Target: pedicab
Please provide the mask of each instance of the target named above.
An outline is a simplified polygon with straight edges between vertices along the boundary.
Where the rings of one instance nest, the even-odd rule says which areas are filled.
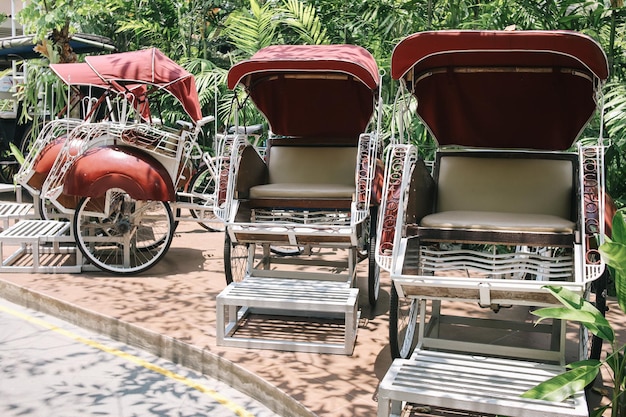
[[[116,97],[106,103],[115,107],[111,119],[94,122],[81,122],[50,142],[53,149],[45,149],[57,155],[41,188],[42,199],[48,200],[59,213],[71,219],[76,244],[88,262],[103,270],[119,274],[139,273],[155,265],[166,253],[174,234],[175,217],[172,205],[179,211],[177,190],[190,181],[191,158],[199,158],[196,139],[203,125],[213,120],[213,116],[202,117],[193,76],[155,48],[145,50],[102,56],[86,57],[86,64],[94,75],[108,86],[109,97]],[[177,128],[169,127],[153,119],[149,102],[158,100],[162,93],[167,93],[177,100],[193,122],[179,121]],[[201,202],[193,207],[199,211],[211,209],[212,202],[205,207]],[[48,139],[57,136],[57,132],[53,132]],[[59,121],[58,125],[63,126],[67,121]],[[77,70],[85,71],[85,65]]]
[[[131,108],[137,102],[136,98],[145,94],[145,85],[137,85],[133,87],[129,87],[133,94],[128,95],[123,91],[116,89],[100,77],[85,63],[51,64],[50,68],[68,88],[68,94],[65,107],[51,120],[45,123],[34,141],[24,156],[24,161],[15,177],[16,183],[22,186],[31,196],[36,206],[39,219],[51,219],[59,214],[53,207],[45,206],[46,199],[40,199],[42,187],[52,168],[68,134],[75,128],[84,123],[95,123],[101,121],[114,121],[122,123],[133,115],[131,111],[121,111],[122,107]],[[119,104],[121,100],[125,105]]]
[[[380,120],[379,74],[375,60],[365,49],[352,45],[278,45],[262,49],[250,58],[231,67],[228,74],[228,88],[233,89],[240,85],[268,122],[269,132],[262,154],[237,123],[236,116],[234,133],[226,135],[223,141],[214,211],[225,223],[224,263],[227,286],[217,297],[217,344],[223,346],[264,348],[325,353],[351,354],[355,344],[359,313],[357,279],[357,261],[368,259],[367,289],[369,302],[374,306],[379,294],[379,268],[370,254],[375,244],[375,223],[382,172],[378,132]],[[296,332],[268,331],[253,335],[238,332],[256,314],[282,321],[304,316]],[[312,333],[307,333],[308,319],[316,321]],[[289,328],[282,323],[279,329]]]
[[[535,323],[529,311],[538,307],[562,305],[545,287],[549,285],[566,288],[586,298],[605,289],[594,284],[605,268],[597,249],[604,235],[604,190],[602,138],[576,142],[599,105],[602,85],[608,76],[607,59],[600,45],[587,36],[567,31],[433,31],[413,34],[396,44],[391,61],[392,78],[398,80],[405,96],[416,101],[415,113],[437,144],[433,160],[425,161],[426,151],[413,144],[402,130],[387,155],[375,257],[380,266],[389,272],[392,280],[389,338],[394,361],[379,387],[379,416],[400,415],[405,404],[411,403],[506,416],[587,416],[584,391],[563,402],[521,399],[522,392],[566,369],[566,323],[557,320]],[[589,334],[582,328],[575,337],[578,348],[570,355],[581,358],[589,357]],[[410,111],[399,106],[397,121]]]
[[[296,255],[292,262],[303,262],[313,247],[329,247],[345,249],[348,253],[347,280],[352,286],[355,282],[356,264],[360,257],[369,258],[368,281],[369,300],[374,305],[379,293],[379,270],[374,258],[368,256],[375,244],[375,225],[378,200],[376,179],[382,179],[382,168],[377,162],[380,155],[379,138],[379,72],[375,61],[366,49],[351,45],[296,46],[280,45],[262,49],[249,59],[234,65],[228,72],[228,88],[233,89],[240,85],[268,122],[270,134],[262,157],[243,134],[227,135],[224,142],[215,212],[226,224],[225,257],[227,283],[241,280],[247,275],[261,274],[255,263],[255,251],[261,250],[265,269],[269,269],[268,258],[273,246],[283,255],[291,251]]]

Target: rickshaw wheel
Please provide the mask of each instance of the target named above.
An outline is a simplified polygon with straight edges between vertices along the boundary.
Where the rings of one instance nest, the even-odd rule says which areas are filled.
[[[369,220],[368,253],[368,298],[369,302],[372,307],[376,305],[378,299],[380,287],[380,268],[376,261],[375,257],[376,249],[377,223],[378,207],[374,206],[370,210]]]
[[[136,274],[147,270],[156,264],[167,252],[174,236],[174,218],[168,202],[154,201],[137,201],[121,190],[113,189],[108,191],[105,198],[96,198],[84,197],[79,203],[74,216],[75,238],[78,246],[85,257],[101,270],[118,274]]]
[[[191,195],[189,202],[196,204],[204,204],[208,202],[208,200],[200,196],[213,196],[215,192],[215,179],[208,167],[205,166],[196,172],[192,177],[189,184],[188,190]],[[225,230],[225,228],[222,221],[213,214],[211,217],[199,223],[199,225],[209,231],[216,232],[221,232]],[[197,210],[191,209],[189,210],[193,218],[200,218]]]
[[[40,219],[51,220],[69,220],[68,216],[62,214],[52,202],[48,199],[40,196],[38,200],[37,207],[37,211]]]
[[[419,304],[416,298],[406,298],[400,299],[395,287],[392,282],[390,302],[389,335],[391,355],[393,359],[401,358],[405,359],[410,357],[417,343],[417,336],[416,332],[417,326],[417,319],[419,308]]]
[[[233,243],[228,233],[226,231],[224,242],[224,266],[226,281],[227,285],[233,282],[239,282],[243,280],[246,274],[250,244],[245,244]]]

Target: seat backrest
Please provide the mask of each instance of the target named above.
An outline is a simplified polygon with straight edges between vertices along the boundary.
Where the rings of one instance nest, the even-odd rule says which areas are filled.
[[[548,214],[575,221],[576,169],[576,154],[566,153],[540,153],[510,152],[504,153],[474,152],[439,152],[435,169],[435,179],[437,183],[436,212],[459,210],[468,211],[488,211],[514,213]]]
[[[270,146],[268,158],[269,183],[294,183],[355,185],[357,146],[284,146]]]

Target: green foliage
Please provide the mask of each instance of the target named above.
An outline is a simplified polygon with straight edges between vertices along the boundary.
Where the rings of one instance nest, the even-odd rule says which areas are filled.
[[[234,0],[230,1],[150,0],[31,0],[20,14],[21,21],[43,39],[52,30],[66,27],[70,32],[80,30],[111,37],[121,52],[155,46],[173,59],[182,63],[204,81],[198,82],[204,114],[215,112],[215,100],[219,101],[219,116],[225,125],[233,103],[242,103],[245,120],[256,123],[264,120],[245,99],[245,94],[227,91],[223,85],[215,89],[213,81],[222,79],[231,65],[250,56],[263,47],[274,44],[298,44],[348,43],[363,46],[373,54],[384,74],[382,92],[384,113],[383,134],[390,137],[394,122],[392,107],[398,84],[389,77],[390,58],[394,47],[400,39],[412,33],[425,30],[454,29],[503,29],[514,24],[517,29],[563,29],[583,32],[598,40],[606,51],[610,64],[612,78],[604,90],[606,107],[603,127],[599,117],[594,118],[582,135],[586,138],[597,138],[601,129],[607,134],[606,163],[608,192],[620,207],[626,205],[626,90],[626,11],[621,0],[484,0],[361,0],[347,1],[325,0]],[[408,135],[427,153],[431,153],[433,143],[427,131],[413,114],[406,114]],[[175,115],[176,106],[162,110]],[[50,51],[50,58],[55,59],[55,51]]]
[[[612,268],[612,274],[614,281],[619,305],[622,311],[626,313],[626,225],[623,214],[623,210],[619,210],[615,215],[612,222],[612,237],[607,239],[600,248],[601,254],[606,263]]]
[[[600,416],[606,409],[611,408],[612,417],[624,416],[626,411],[626,391],[625,380],[626,362],[625,357],[626,345],[619,345],[612,327],[601,312],[581,296],[563,287],[548,286],[547,288],[561,303],[564,307],[552,307],[536,310],[533,314],[540,317],[539,321],[547,318],[579,321],[592,334],[599,337],[610,344],[611,349],[604,361],[596,360],[583,360],[570,365],[570,370],[546,381],[526,392],[523,397],[541,399],[552,401],[561,401],[592,383],[600,372],[602,366],[606,365],[611,372],[614,383],[614,387],[610,405],[601,407],[593,412],[592,416]],[[616,284],[617,300],[622,312],[626,312],[626,222],[621,210],[614,215],[612,226],[612,239],[607,238],[599,248],[602,257],[606,264],[611,267]]]
[[[276,40],[277,28],[273,4],[269,2],[262,6],[255,0],[250,0],[250,6],[249,10],[237,10],[230,14],[225,25],[224,35],[228,37],[236,49],[244,54],[244,56],[250,56],[260,49],[273,44]]]
[[[81,23],[94,19],[98,19],[102,15],[110,15],[117,12],[120,5],[119,0],[29,0],[18,14],[18,18],[23,25],[26,33],[36,34],[39,39],[45,39],[52,30],[61,30],[64,26],[69,25],[71,33],[81,29]]]

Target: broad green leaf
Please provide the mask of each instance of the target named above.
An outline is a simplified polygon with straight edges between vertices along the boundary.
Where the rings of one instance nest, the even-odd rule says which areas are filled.
[[[600,253],[604,261],[613,268],[613,275],[618,303],[622,311],[626,313],[626,234],[623,215],[619,210],[614,217],[613,222],[613,240],[608,238],[599,248]]]
[[[581,366],[549,379],[522,394],[523,398],[531,398],[556,402],[560,402],[583,389],[596,378],[600,370],[600,365],[595,366]]]
[[[618,210],[613,217],[612,222],[612,229],[611,233],[612,237],[612,240],[619,243],[626,244],[626,219],[624,219],[623,211]]]
[[[615,337],[614,332],[608,320],[598,311],[593,312],[573,309],[566,307],[549,307],[533,311],[532,314],[540,317],[540,321],[547,318],[576,321],[580,322],[583,325],[593,334],[612,343]]]
[[[617,270],[623,271],[626,267],[626,244],[622,243],[612,240],[607,239],[599,248],[600,253],[605,263]]]
[[[564,287],[556,286],[545,286],[544,288],[548,289],[565,307],[572,309],[585,311],[593,313],[599,312],[592,304],[588,302],[582,297],[578,294]]]

